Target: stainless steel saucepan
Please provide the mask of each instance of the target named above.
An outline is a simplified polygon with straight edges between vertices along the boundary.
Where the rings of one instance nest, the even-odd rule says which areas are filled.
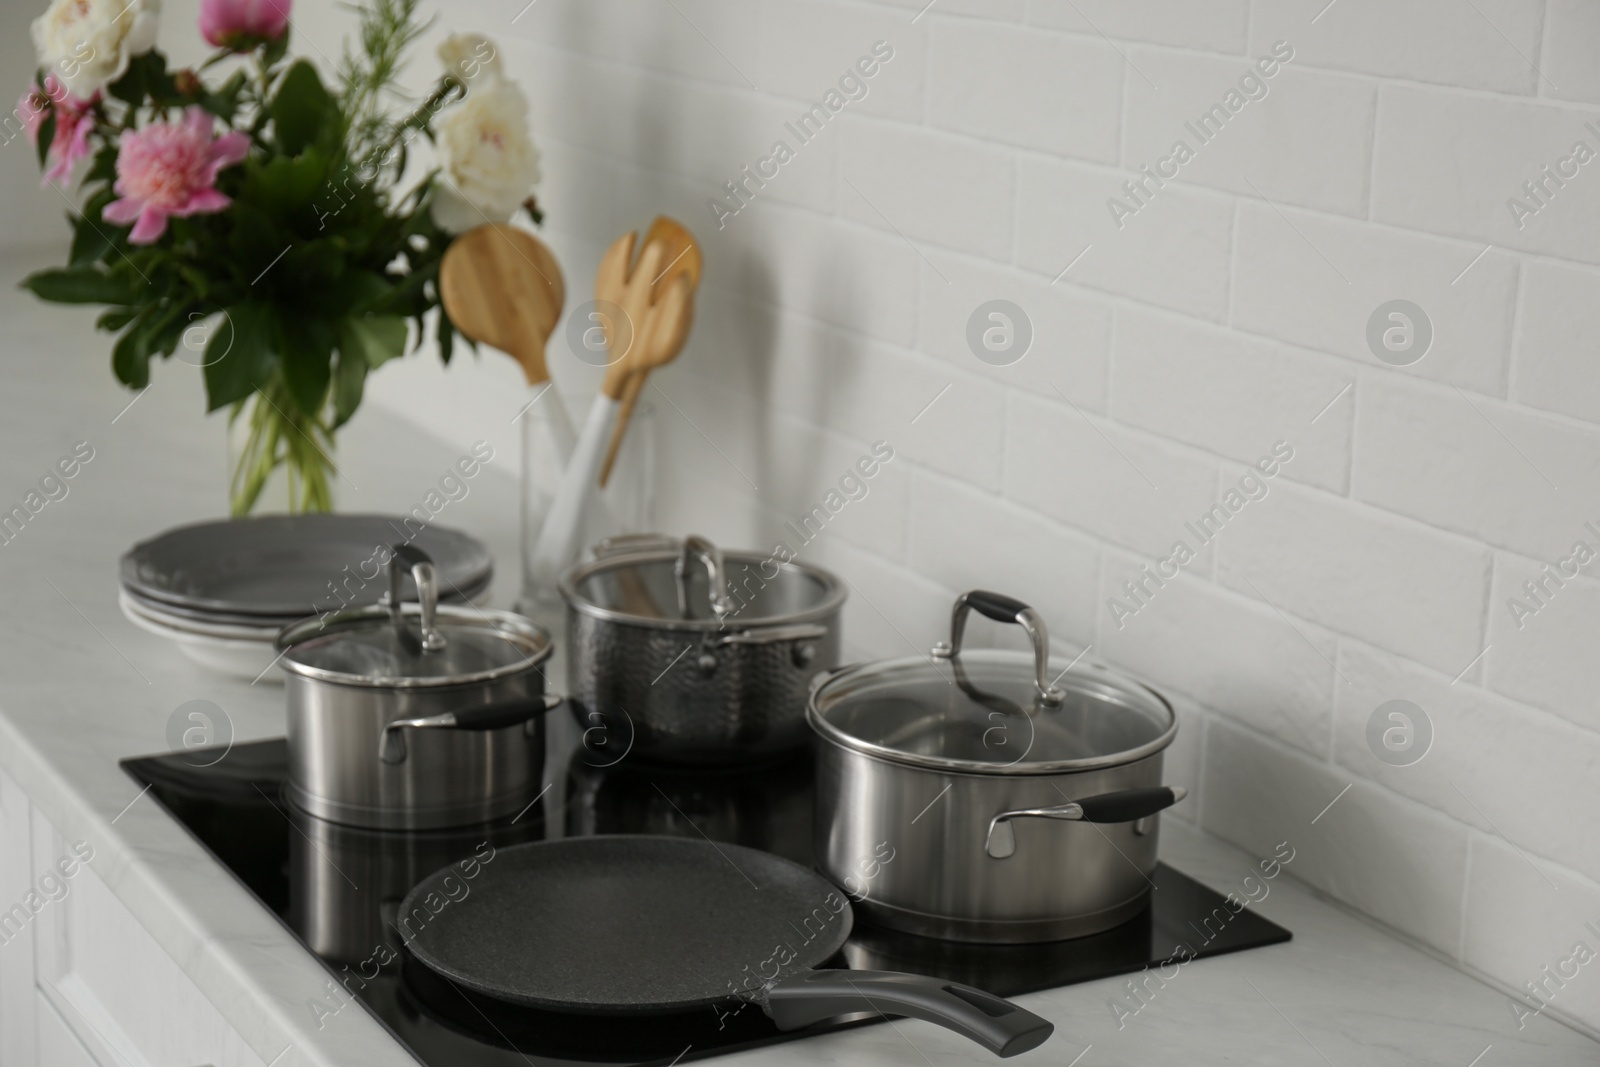
[[[388,563],[391,588],[387,605],[307,619],[282,630],[277,641],[286,678],[290,800],[311,815],[341,823],[384,829],[426,829],[464,825],[514,814],[534,799],[540,787],[545,753],[544,714],[561,701],[546,696],[542,666],[553,650],[547,633],[519,615],[438,605],[434,564],[415,546],[395,545]],[[402,568],[408,568],[420,596],[417,606],[400,603]]]
[[[704,538],[637,535],[604,542],[595,549],[596,559],[567,572],[558,583],[567,604],[568,700],[596,757],[687,764],[723,764],[772,760],[806,746],[805,710],[810,678],[838,662],[844,585],[826,570],[755,553],[723,552]]]
[[[1101,666],[1076,666],[1051,659],[1046,624],[1034,609],[1010,597],[975,590],[956,599],[949,644],[936,647],[932,659],[906,658],[854,666],[817,676],[807,712],[819,742],[815,829],[817,862],[838,884],[861,887],[860,909],[881,925],[933,937],[980,942],[1048,941],[1099,932],[1131,918],[1144,908],[1157,855],[1157,813],[1183,799],[1185,790],[1162,785],[1162,756],[1178,729],[1172,707],[1153,690]],[[1033,654],[997,650],[961,651],[968,611],[1024,627],[1033,641]]]

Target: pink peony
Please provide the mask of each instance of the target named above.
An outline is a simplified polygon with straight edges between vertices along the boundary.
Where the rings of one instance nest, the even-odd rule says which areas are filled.
[[[198,26],[202,35],[212,45],[245,52],[262,41],[274,41],[281,37],[288,26],[292,0],[202,0]]]
[[[53,73],[47,75],[43,92],[36,87],[24,94],[17,107],[30,139],[36,144],[40,129],[52,103],[56,122],[54,135],[48,154],[51,164],[44,174],[44,182],[58,182],[68,178],[78,162],[90,154],[89,136],[93,129],[92,110],[103,95],[97,90],[89,100],[71,95]]]
[[[233,130],[213,139],[213,116],[198,107],[188,108],[182,123],[153,125],[124,134],[117,160],[117,178],[114,188],[121,197],[104,207],[103,218],[117,224],[135,223],[128,239],[135,244],[151,244],[165,233],[168,217],[220,212],[230,204],[230,199],[215,188],[216,175],[223,169],[245,159],[251,142],[245,133]]]

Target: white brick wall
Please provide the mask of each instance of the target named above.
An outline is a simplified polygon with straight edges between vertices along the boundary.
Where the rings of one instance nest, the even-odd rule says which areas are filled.
[[[848,643],[860,655],[904,654],[940,638],[956,591],[984,583],[1038,602],[1062,643],[1147,677],[1184,710],[1172,777],[1197,789],[1179,816],[1264,853],[1286,838],[1299,849],[1293,873],[1512,990],[1570,951],[1583,919],[1600,915],[1600,852],[1591,823],[1600,803],[1600,562],[1556,591],[1519,627],[1508,600],[1600,521],[1600,159],[1582,167],[1519,230],[1505,202],[1581,139],[1600,152],[1600,24],[1590,0],[765,0],[487,0],[438,8],[443,28],[489,32],[530,94],[545,162],[546,233],[581,295],[604,244],[666,211],[700,233],[708,261],[696,332],[683,358],[660,375],[661,524],[745,544],[773,537],[879,438],[898,451],[870,493],[804,551],[852,582]],[[896,49],[869,89],[720,231],[705,203],[880,38]],[[1281,438],[1297,455],[1192,564],[1120,628],[1105,603]],[[1119,230],[1106,204],[1281,39],[1295,58]],[[374,377],[371,397],[429,420],[442,392],[472,394],[487,419],[522,403],[510,362],[486,356],[442,372],[422,358]],[[1412,367],[1380,363],[1367,344],[1368,317],[1392,298],[1420,303],[1433,324],[1433,347]],[[1033,323],[1032,350],[1007,368],[981,363],[967,346],[968,317],[993,298],[1017,303]],[[1416,702],[1432,720],[1432,750],[1412,767],[1380,763],[1366,739],[1373,711],[1394,698]],[[1589,979],[1550,1011],[1600,1031],[1600,998]],[[555,346],[553,371],[580,411],[596,375]]]

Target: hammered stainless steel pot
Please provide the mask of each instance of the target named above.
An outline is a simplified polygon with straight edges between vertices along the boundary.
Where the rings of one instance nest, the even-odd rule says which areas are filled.
[[[1096,933],[1134,917],[1145,905],[1157,856],[1158,812],[1183,799],[1184,790],[1162,786],[1162,754],[1177,732],[1171,705],[1151,689],[1105,668],[1052,661],[1045,621],[1027,604],[995,593],[972,591],[956,599],[949,644],[935,647],[934,659],[908,658],[848,667],[816,678],[807,713],[819,741],[814,848],[819,866],[857,899],[860,910],[879,924],[927,936],[956,940],[1013,943],[1062,939]],[[1033,654],[995,650],[961,651],[968,611],[1024,627],[1033,642]]]
[[[846,595],[842,582],[825,570],[754,553],[722,552],[705,539],[639,535],[607,541],[596,547],[596,559],[563,574],[559,586],[567,604],[568,701],[585,732],[585,746],[608,762],[622,759],[700,765],[772,760],[803,748],[808,740],[805,711],[811,677],[838,662],[840,642],[839,614]]]
[[[434,565],[414,546],[398,545],[391,550],[389,605],[307,619],[286,628],[278,637],[288,701],[289,799],[308,814],[341,823],[382,829],[428,829],[464,825],[514,814],[532,802],[539,791],[544,761],[544,714],[560,701],[545,695],[541,666],[553,650],[547,633],[527,620],[509,613],[438,606]],[[420,594],[417,606],[400,604],[402,566],[408,567]]]

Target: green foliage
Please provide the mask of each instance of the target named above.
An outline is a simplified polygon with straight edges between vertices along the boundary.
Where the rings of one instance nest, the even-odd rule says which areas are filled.
[[[48,269],[35,272],[23,282],[39,299],[61,303],[100,303],[123,304],[130,303],[135,299],[133,290],[122,280],[101,270],[86,267],[81,269]]]
[[[361,8],[357,48],[346,50],[334,92],[307,60],[288,62],[287,34],[243,59],[221,49],[195,71],[168,71],[166,58],[155,49],[135,58],[94,109],[96,147],[83,181],[66,267],[38,271],[22,283],[42,300],[106,306],[95,325],[116,336],[111,361],[116,378],[132,389],[149,385],[151,360],[168,356],[208,328],[203,372],[209,410],[231,409],[231,419],[248,419],[249,441],[235,473],[231,498],[236,514],[250,510],[274,469],[288,464],[298,507],[328,506],[331,435],[359,409],[368,373],[429,337],[429,314],[442,358],[449,361],[456,330],[439,304],[438,264],[452,237],[437,227],[429,211],[434,174],[401,189],[408,142],[416,136],[432,137],[433,118],[464,89],[448,75],[421,104],[403,102],[394,85],[406,53],[428,26],[417,14],[419,0],[365,0]],[[124,226],[105,221],[103,212],[114,200],[119,137],[143,124],[180,121],[186,108],[201,107],[224,129],[243,131],[251,140],[247,159],[220,172],[217,188],[232,201],[223,212],[169,218],[167,232],[153,244],[133,245]],[[55,106],[48,103],[39,135],[41,166],[46,166],[56,124]],[[235,66],[218,84],[202,76],[221,63]]]
[[[47,166],[49,149],[53,143],[57,126],[57,118],[53,104],[46,104],[43,119],[38,130],[36,148],[39,166],[43,169]]]
[[[281,81],[270,107],[277,149],[288,156],[298,156],[314,144],[335,142],[342,133],[342,117],[311,63],[304,59],[293,64]]]

